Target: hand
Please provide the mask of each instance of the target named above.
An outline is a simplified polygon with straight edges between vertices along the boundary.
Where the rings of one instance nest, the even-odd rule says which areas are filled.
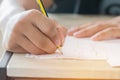
[[[120,17],[116,17],[118,18],[115,18],[111,20],[98,22],[94,23],[90,23],[77,27],[70,30],[69,29],[68,35],[73,36],[77,38],[90,37],[91,37],[92,40],[99,41],[109,39],[116,38],[120,38]]]
[[[64,39],[66,35],[66,29],[60,25],[58,24],[54,21],[46,17],[39,12],[40,11],[34,10],[29,10],[24,12],[13,16],[8,22],[6,26],[6,27],[3,39],[3,44],[5,48],[9,51],[20,53],[26,53],[28,52],[34,54],[51,53],[52,53],[56,50],[56,46],[58,45],[62,45],[64,41]]]

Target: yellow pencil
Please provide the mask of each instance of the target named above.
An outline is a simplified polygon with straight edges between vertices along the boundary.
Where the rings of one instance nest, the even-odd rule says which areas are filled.
[[[48,15],[44,6],[42,0],[37,0],[38,6],[39,4],[39,9],[41,10],[45,17],[46,15],[48,18]]]
[[[38,5],[39,5],[40,10],[42,11],[43,15],[48,17],[48,15],[44,6],[42,0],[36,0]],[[62,53],[63,55],[60,44],[59,46],[57,46],[58,49],[61,55]]]

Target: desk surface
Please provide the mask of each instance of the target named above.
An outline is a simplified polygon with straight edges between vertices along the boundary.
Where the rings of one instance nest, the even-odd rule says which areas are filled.
[[[80,78],[84,79],[88,78],[86,79],[120,79],[120,68],[113,68],[104,60],[64,60],[60,59],[58,60],[54,59],[48,60],[40,60],[32,58],[27,58],[26,59],[25,54],[14,54],[11,59],[8,65],[7,71],[7,75],[11,77],[16,77],[39,78],[69,78],[80,79]],[[52,17],[58,21],[58,22],[67,26],[72,26],[80,24],[87,22],[99,20],[104,20],[109,19],[112,17],[98,16],[86,16],[64,15],[60,14],[62,15],[51,15]]]

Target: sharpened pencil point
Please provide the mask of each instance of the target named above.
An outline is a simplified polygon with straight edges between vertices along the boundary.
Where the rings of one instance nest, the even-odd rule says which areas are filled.
[[[57,50],[58,49],[60,54],[63,55],[63,53],[61,49],[62,47],[61,46],[57,46]]]

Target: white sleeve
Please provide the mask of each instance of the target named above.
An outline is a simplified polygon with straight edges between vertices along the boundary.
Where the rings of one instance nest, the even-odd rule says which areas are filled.
[[[24,11],[25,11],[25,9],[21,7],[17,6],[19,7],[15,6],[17,7],[13,6],[11,6],[11,4],[7,2],[5,4],[5,2],[1,4],[0,9],[0,29],[3,34],[4,32],[4,30],[7,23],[10,18],[16,14],[20,13]]]

